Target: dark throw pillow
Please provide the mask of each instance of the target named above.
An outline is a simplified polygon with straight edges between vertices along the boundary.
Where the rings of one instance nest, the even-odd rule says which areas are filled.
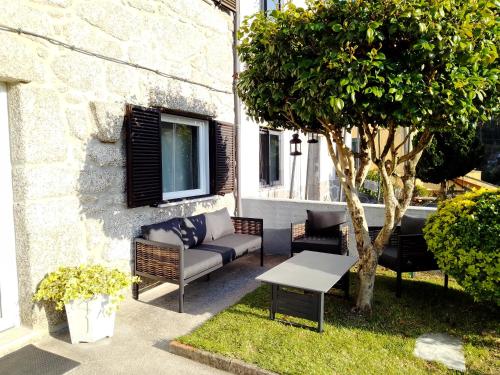
[[[346,222],[346,215],[345,211],[317,211],[307,210],[308,224],[308,229],[311,235],[322,235],[331,236],[334,227],[342,223]]]
[[[206,218],[204,214],[194,215],[196,216],[187,217],[182,220],[181,231],[181,237],[183,241],[186,248],[191,248],[196,246],[200,244],[204,241],[207,236],[207,231]],[[211,240],[211,238],[207,238],[207,240]]]

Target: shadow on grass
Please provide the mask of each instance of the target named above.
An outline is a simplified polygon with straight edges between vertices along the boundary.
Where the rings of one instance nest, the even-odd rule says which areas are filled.
[[[325,299],[325,324],[330,326],[366,330],[387,335],[395,335],[415,338],[424,333],[431,332],[446,332],[453,335],[462,336],[470,334],[480,334],[487,331],[495,332],[498,327],[498,309],[486,304],[477,303],[463,291],[451,288],[447,290],[441,285],[425,280],[403,280],[403,294],[401,298],[395,297],[395,278],[388,275],[377,275],[372,316],[365,316],[351,312],[354,301],[335,295],[328,295]],[[252,314],[256,316],[269,318],[268,310],[270,305],[270,290],[269,286],[264,286],[244,297],[232,310],[239,314]],[[284,317],[292,323],[303,323],[303,320],[290,317]],[[351,281],[351,290],[356,291],[355,282]],[[351,274],[351,280],[355,280],[355,275]],[[239,306],[248,308],[238,309]],[[262,314],[255,312],[261,310]]]
[[[413,353],[416,337],[426,333],[446,333],[463,339],[468,373],[498,374],[498,309],[488,305],[476,303],[464,292],[453,287],[446,291],[442,285],[442,277],[431,274],[420,274],[414,279],[404,279],[402,298],[395,297],[395,275],[382,270],[377,274],[372,315],[368,317],[351,312],[354,301],[333,295],[325,296],[325,316],[324,333],[319,333],[298,327],[297,325],[313,326],[315,322],[278,314],[276,318],[287,322],[270,321],[269,314],[271,294],[270,287],[265,285],[246,295],[239,302],[215,316],[193,332],[177,339],[183,343],[233,358],[237,358],[275,372],[285,374],[318,374],[345,373],[366,374],[383,373],[388,375],[404,373],[419,374],[435,373],[446,374],[450,373],[444,366],[414,358]],[[351,274],[351,290],[355,291],[355,275]]]

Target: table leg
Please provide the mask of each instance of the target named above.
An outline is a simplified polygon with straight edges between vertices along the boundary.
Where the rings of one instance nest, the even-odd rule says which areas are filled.
[[[318,296],[319,301],[318,302],[318,331],[319,333],[323,332],[324,311],[324,293],[319,293]]]
[[[276,284],[272,284],[271,289],[271,294],[272,298],[270,314],[270,319],[274,320],[277,308],[278,289],[278,285]]]

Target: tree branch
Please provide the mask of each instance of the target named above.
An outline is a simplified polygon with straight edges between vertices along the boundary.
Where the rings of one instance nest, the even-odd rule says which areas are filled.
[[[355,183],[356,189],[359,189],[362,185],[369,171],[371,165],[370,150],[370,145],[365,132],[363,126],[358,127],[360,138],[360,150],[359,154],[360,164],[356,174]]]
[[[416,155],[421,153],[424,149],[431,141],[433,137],[433,135],[429,129],[425,129],[420,138],[418,143],[411,151],[397,159],[397,165],[404,163],[416,157]]]
[[[393,122],[390,122],[388,131],[389,131],[387,140],[383,150],[380,156],[380,159],[384,160],[391,149],[394,143],[396,128]]]

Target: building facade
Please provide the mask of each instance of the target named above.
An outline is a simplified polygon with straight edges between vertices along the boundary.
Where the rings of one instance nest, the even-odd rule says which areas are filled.
[[[214,148],[207,131],[211,120],[234,124],[235,114],[233,86],[234,60],[234,13],[229,10],[235,1],[187,0],[180,1],[114,0],[20,0],[0,2],[0,170],[3,247],[0,256],[0,331],[19,325],[42,330],[57,328],[61,316],[32,303],[32,296],[42,278],[58,266],[94,262],[104,263],[127,271],[131,270],[132,239],[139,233],[141,225],[157,222],[176,216],[186,216],[223,207],[235,211],[234,193],[214,195],[209,181],[213,173],[207,150]],[[161,137],[156,140],[163,150],[159,161],[166,165],[159,184],[164,201],[153,205],[128,202],[126,193],[131,184],[127,177],[127,133],[123,127],[128,104],[161,112]],[[188,166],[197,172],[186,173]]]
[[[267,128],[265,124],[258,124],[246,116],[244,106],[242,106],[242,110],[239,142],[240,156],[239,160],[241,175],[241,197],[283,198],[306,199],[329,201],[339,201],[340,191],[339,185],[332,162],[328,153],[326,141],[320,137],[318,143],[313,144],[307,143],[308,138],[307,134],[300,134],[302,156],[291,156],[289,142],[292,138],[293,131],[274,131]],[[259,11],[265,11],[270,12],[274,9],[279,9],[287,3],[292,2],[298,6],[305,6],[305,0],[286,1],[282,0],[249,0],[240,2],[240,20]]]

